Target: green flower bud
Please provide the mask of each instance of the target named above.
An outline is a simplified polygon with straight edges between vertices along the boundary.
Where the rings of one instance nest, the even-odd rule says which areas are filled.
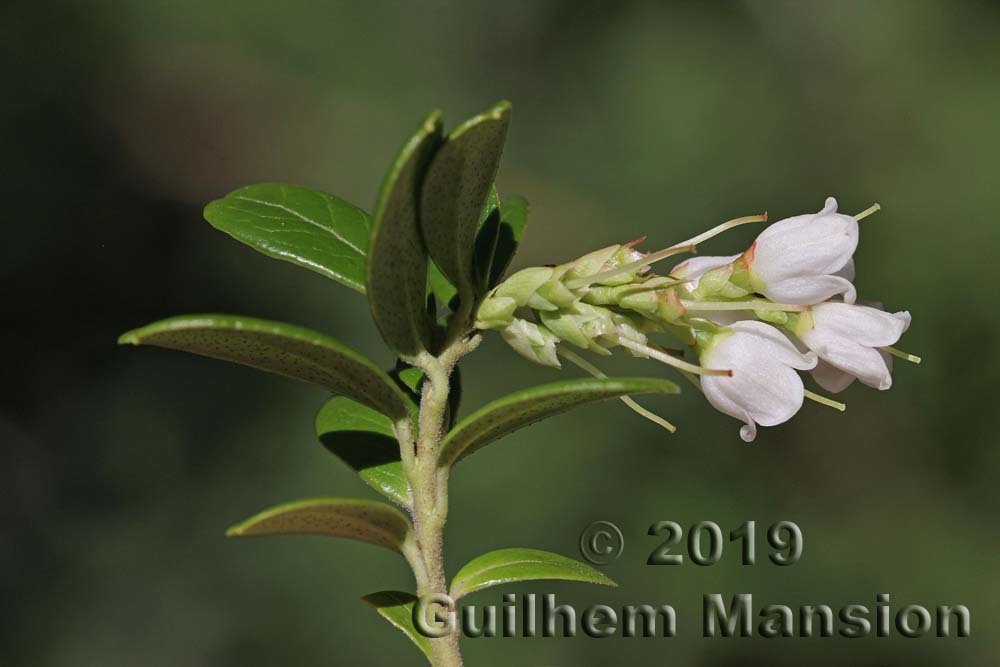
[[[644,345],[648,344],[648,340],[643,330],[648,328],[648,324],[640,318],[636,318],[620,313],[611,313],[612,320],[615,327],[614,341],[612,341],[610,336],[606,334],[597,338],[597,342],[602,345],[611,346],[619,344],[619,339],[626,339]],[[626,351],[633,356],[637,356],[636,352],[626,347]]]
[[[652,276],[648,278],[638,277],[628,284],[616,286],[593,285],[582,295],[582,301],[594,305],[620,305],[621,299],[627,296],[637,294],[643,291],[651,291],[658,288],[675,286],[682,282],[677,279],[665,276]]]
[[[512,297],[496,296],[489,296],[481,303],[476,314],[475,329],[493,329],[507,327],[514,319],[514,313],[518,306],[517,302]]]
[[[666,323],[677,323],[686,314],[686,310],[680,301],[676,288],[665,288],[657,290],[651,290],[625,296],[619,300],[620,307],[637,312],[659,322]]]
[[[530,361],[543,365],[557,368],[561,367],[556,351],[556,345],[559,341],[558,337],[544,327],[520,318],[515,318],[513,322],[500,332],[504,340],[519,354]]]
[[[617,301],[618,305],[622,308],[640,313],[649,317],[655,317],[660,303],[660,298],[657,290],[643,290],[636,292],[622,295]]]
[[[622,246],[617,244],[598,250],[594,251],[568,264],[565,279],[569,280],[589,277],[614,266],[607,266],[608,262]]]
[[[552,312],[540,312],[539,316],[546,327],[562,340],[580,348],[590,350],[606,356],[612,353],[595,341],[597,337],[614,332],[615,327],[610,311],[585,304],[577,304],[574,308]]]
[[[535,295],[558,308],[567,308],[578,301],[579,297],[567,287],[557,278],[553,277],[538,288]]]
[[[539,287],[552,278],[555,271],[552,267],[531,267],[517,272],[511,276],[494,289],[492,296],[501,297],[508,297],[514,299],[518,307],[529,306],[529,302]],[[558,307],[550,303],[539,309],[554,310]]]
[[[692,291],[692,295],[697,299],[701,300],[707,297],[716,295],[728,285],[733,272],[732,264],[728,264],[723,266],[709,271],[703,274],[700,278],[696,289]]]

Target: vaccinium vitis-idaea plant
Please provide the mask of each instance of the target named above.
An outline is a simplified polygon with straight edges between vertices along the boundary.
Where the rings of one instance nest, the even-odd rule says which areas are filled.
[[[838,403],[805,391],[797,370],[811,370],[827,390],[840,391],[855,377],[882,390],[890,385],[888,355],[908,356],[891,348],[909,323],[909,315],[855,305],[851,258],[858,239],[857,218],[838,214],[832,198],[819,214],[799,216],[771,225],[741,256],[691,258],[663,276],[652,273],[651,264],[686,251],[733,226],[767,220],[765,215],[739,218],[660,252],[645,255],[632,243],[607,247],[561,265],[527,268],[503,280],[527,225],[527,204],[521,197],[500,197],[493,186],[510,120],[510,105],[501,103],[444,134],[439,112],[431,113],[404,144],[386,174],[371,214],[333,195],[292,185],[262,184],[239,189],[205,207],[205,217],[214,226],[264,254],[313,270],[366,296],[375,326],[398,361],[389,371],[327,335],[280,322],[217,314],[173,317],[124,334],[121,343],[154,345],[226,360],[315,384],[334,394],[317,413],[316,430],[321,443],[392,503],[341,497],[300,500],[266,510],[229,529],[232,536],[308,534],[354,539],[395,551],[407,561],[415,577],[415,591],[379,591],[363,598],[393,625],[404,631],[436,667],[462,665],[456,626],[443,633],[420,632],[414,618],[417,599],[456,599],[484,588],[514,581],[560,579],[614,585],[607,577],[587,565],[553,553],[524,548],[501,549],[472,559],[447,584],[443,548],[450,471],[461,459],[525,425],[586,404],[618,397],[644,416],[672,431],[675,427],[632,400],[632,394],[676,394],[678,386],[664,378],[610,378],[571,348],[606,357],[616,350],[669,365],[700,386],[714,407],[745,422],[743,439],[752,440],[756,424],[773,425],[791,418],[807,396],[831,405]],[[496,330],[518,354],[536,363],[557,368],[566,358],[594,376],[537,386],[497,399],[459,419],[460,361],[477,347],[486,330]],[[695,352],[690,362],[653,341],[660,334],[672,335]]]

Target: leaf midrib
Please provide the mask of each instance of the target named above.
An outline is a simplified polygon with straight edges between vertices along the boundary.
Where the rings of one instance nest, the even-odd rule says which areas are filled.
[[[233,195],[233,199],[249,202],[263,206],[275,208],[319,229],[332,235],[345,245],[353,250],[363,258],[368,257],[366,253],[340,234],[335,228],[325,226],[319,222],[308,217],[291,208],[286,205],[253,198],[242,195]],[[333,215],[330,209],[330,201],[324,198],[324,202],[332,219]],[[287,200],[287,190],[281,186],[282,197]]]
[[[465,576],[462,580],[454,582],[452,587],[453,591],[461,591],[463,587],[464,583],[475,577],[480,576],[490,571],[512,566],[524,564],[556,565],[552,561],[539,559],[520,559],[522,560],[511,561],[500,564],[486,566],[482,569]]]

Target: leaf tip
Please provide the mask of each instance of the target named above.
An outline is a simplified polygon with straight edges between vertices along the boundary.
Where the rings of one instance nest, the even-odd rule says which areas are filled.
[[[225,531],[225,535],[227,538],[238,537],[242,537],[246,536],[247,522],[245,521],[231,526]]]
[[[512,103],[505,99],[498,102],[491,108],[490,113],[498,118],[511,113],[512,109]]]
[[[117,344],[122,345],[131,345],[138,346],[140,343],[140,339],[137,333],[137,330],[131,330],[119,336],[117,340]]]
[[[443,126],[443,112],[439,109],[434,109],[428,114],[423,123],[423,126],[426,131],[430,133],[434,133],[440,130]]]

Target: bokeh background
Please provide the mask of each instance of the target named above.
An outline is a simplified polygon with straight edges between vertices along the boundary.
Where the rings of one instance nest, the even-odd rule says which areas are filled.
[[[579,604],[672,603],[681,617],[677,639],[465,640],[469,665],[994,665],[1000,661],[997,501],[998,444],[997,157],[1000,153],[1000,4],[988,2],[458,2],[398,2],[13,0],[0,9],[2,177],[0,483],[0,665],[419,665],[419,654],[357,598],[378,589],[411,587],[406,567],[395,555],[364,545],[306,538],[227,542],[224,527],[271,504],[310,495],[373,495],[315,441],[311,419],[327,396],[315,388],[175,352],[117,348],[117,334],[157,318],[185,312],[234,312],[300,323],[332,334],[390,365],[360,296],[317,275],[259,256],[202,222],[202,204],[240,185],[276,180],[318,187],[369,208],[390,156],[427,111],[441,107],[452,124],[505,97],[514,102],[514,123],[497,186],[529,197],[532,218],[517,266],[562,261],[597,247],[648,235],[648,248],[662,247],[731,217],[768,209],[773,219],[818,209],[830,194],[850,213],[879,201],[884,211],[864,221],[857,261],[861,295],[913,313],[915,323],[900,345],[925,357],[922,367],[897,364],[896,384],[888,393],[852,386],[845,415],[810,404],[789,424],[762,431],[755,445],[740,442],[737,422],[715,412],[691,389],[655,406],[682,427],[672,438],[614,402],[546,421],[485,450],[462,465],[454,479],[447,549],[450,569],[487,550],[520,544],[575,555],[579,530],[597,518],[617,521],[628,541],[623,558],[606,569],[622,586],[614,591],[561,583],[524,587]],[[701,594],[753,592],[757,603],[874,604],[876,592],[892,593],[893,605],[963,603],[973,610],[971,639],[701,639]],[[733,547],[715,567],[654,568],[643,563],[657,542],[645,530],[661,518],[690,523],[795,520],[805,532],[805,556],[795,567],[741,567]],[[554,371],[531,367],[493,338],[464,364],[466,411],[506,391],[557,378]],[[740,250],[755,232],[738,230],[701,249],[714,255]],[[607,368],[618,373],[666,374],[648,363],[616,359]],[[499,602],[500,589],[472,601]]]

